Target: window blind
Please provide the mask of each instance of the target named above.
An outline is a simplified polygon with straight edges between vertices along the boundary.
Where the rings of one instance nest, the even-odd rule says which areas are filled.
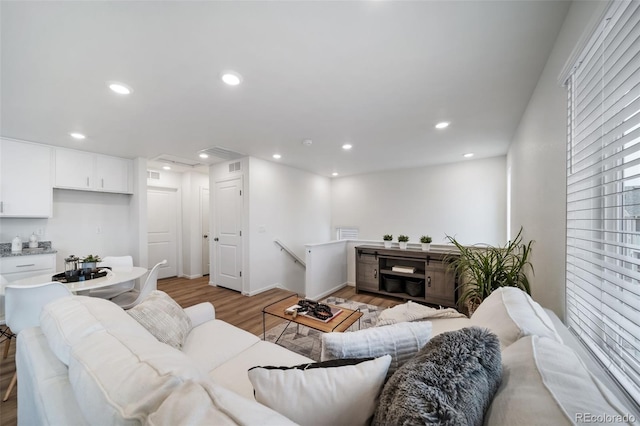
[[[615,2],[611,4],[605,18],[581,54],[568,79],[567,208],[567,252],[566,303],[567,323],[588,346],[634,400],[640,401],[640,1]]]

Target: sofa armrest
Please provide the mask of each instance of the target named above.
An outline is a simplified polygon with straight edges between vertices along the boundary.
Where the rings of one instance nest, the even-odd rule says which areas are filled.
[[[188,315],[192,323],[192,327],[195,327],[204,323],[211,320],[215,320],[215,308],[211,303],[207,302],[203,302],[186,308],[184,308],[184,312]]]

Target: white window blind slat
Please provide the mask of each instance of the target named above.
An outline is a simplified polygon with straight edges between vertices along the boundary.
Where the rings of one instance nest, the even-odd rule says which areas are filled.
[[[566,311],[568,324],[604,364],[635,401],[640,400],[640,2],[622,1],[611,3],[607,16],[586,47],[568,80],[567,177],[567,204]]]

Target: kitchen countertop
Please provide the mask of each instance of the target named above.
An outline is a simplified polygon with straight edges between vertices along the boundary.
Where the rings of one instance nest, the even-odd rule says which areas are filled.
[[[11,253],[11,243],[0,243],[0,258],[8,257],[27,256],[31,255],[50,254],[57,253],[57,250],[53,249],[52,246],[51,241],[42,241],[38,243],[38,248],[28,248],[29,242],[23,242],[23,247],[22,252],[18,253]]]

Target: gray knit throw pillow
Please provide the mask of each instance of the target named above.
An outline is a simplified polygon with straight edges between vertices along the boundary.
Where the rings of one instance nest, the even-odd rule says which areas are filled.
[[[396,371],[383,388],[378,406],[374,414],[373,425],[392,425],[436,424],[458,426],[483,425],[483,416],[500,384],[502,373],[500,345],[498,338],[486,329],[475,327],[472,327],[441,334],[431,339],[415,356]]]

